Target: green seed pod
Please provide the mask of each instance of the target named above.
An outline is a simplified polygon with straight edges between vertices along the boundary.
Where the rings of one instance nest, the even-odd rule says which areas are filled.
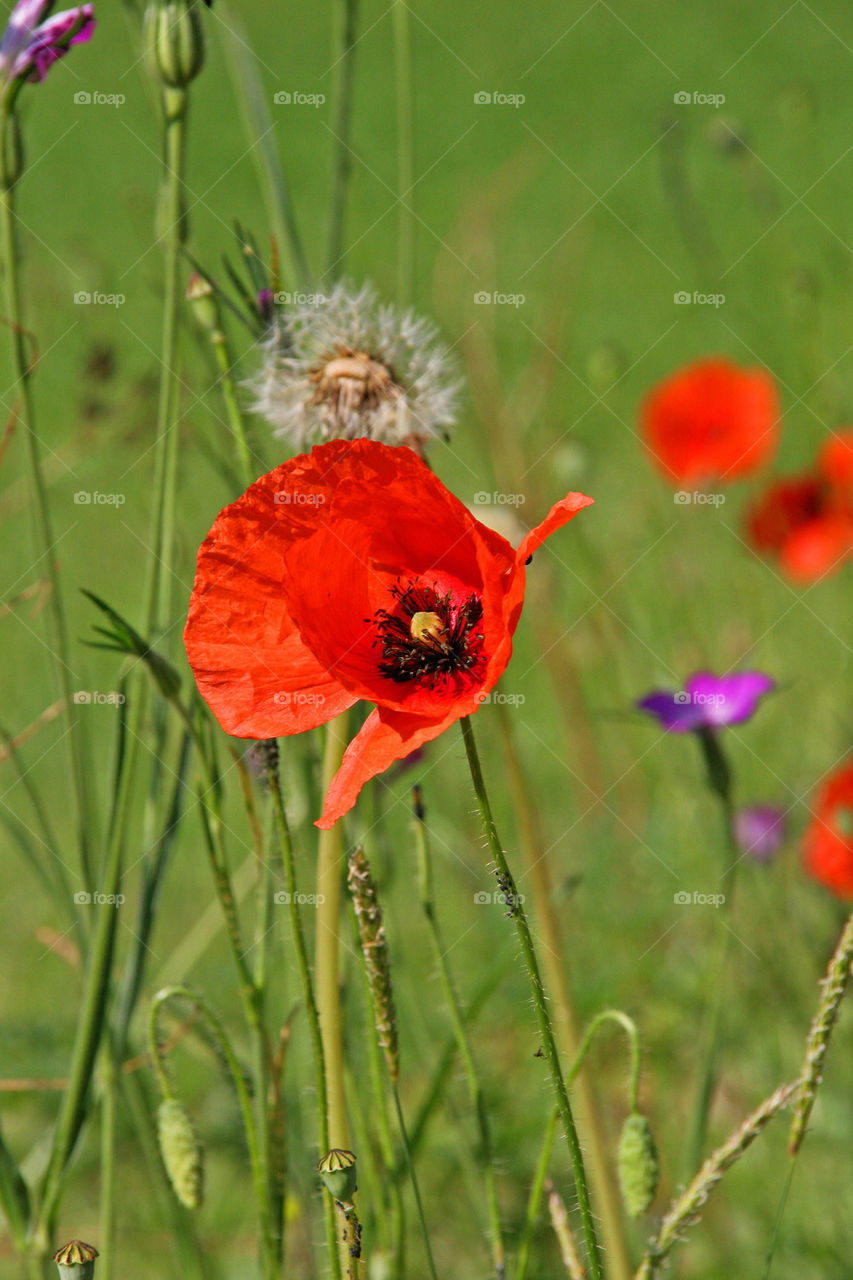
[[[645,1116],[634,1112],[626,1120],[621,1133],[618,1154],[618,1173],[621,1192],[626,1209],[630,1216],[636,1218],[647,1212],[653,1201],[657,1190],[660,1169],[657,1151],[648,1121]]]
[[[143,55],[146,68],[152,78],[171,88],[185,88],[203,67],[205,50],[202,23],[195,0],[153,0],[146,9],[143,30]]]
[[[184,1106],[177,1099],[166,1099],[160,1105],[157,1118],[158,1136],[163,1161],[177,1199],[188,1209],[200,1208],[203,1198],[203,1145],[195,1130]]]
[[[72,1240],[56,1252],[52,1258],[56,1262],[61,1280],[90,1280],[94,1277],[95,1259],[99,1256],[96,1248],[78,1240]]]
[[[334,1198],[344,1204],[351,1203],[356,1189],[356,1157],[351,1151],[332,1148],[319,1163],[318,1169],[326,1188]]]

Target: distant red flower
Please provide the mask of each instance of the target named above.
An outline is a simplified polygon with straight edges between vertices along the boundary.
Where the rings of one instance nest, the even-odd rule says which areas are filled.
[[[711,358],[694,362],[676,371],[651,391],[641,406],[640,417],[645,440],[655,463],[669,481],[685,483],[727,482],[757,469],[771,457],[777,444],[780,403],[773,378],[761,368],[743,369],[726,358]]]
[[[841,898],[853,898],[853,761],[828,778],[819,792],[814,816],[804,835],[802,848],[804,865],[809,874]]]
[[[753,547],[762,554],[777,556],[784,573],[801,583],[814,582],[842,564],[853,552],[853,431],[846,430],[835,434],[819,451],[814,470],[774,482],[747,512],[747,535]]]
[[[298,733],[327,721],[362,698],[376,706],[349,747],[328,793],[319,826],[330,827],[351,808],[364,783],[477,709],[507,666],[524,597],[526,561],[544,540],[593,500],[581,494],[569,493],[523,540],[518,550],[474,518],[411,450],[362,439],[333,441],[288,461],[254,483],[241,498],[220,513],[200,550],[185,635],[188,656],[200,691],[224,729],[235,736],[259,739]]]

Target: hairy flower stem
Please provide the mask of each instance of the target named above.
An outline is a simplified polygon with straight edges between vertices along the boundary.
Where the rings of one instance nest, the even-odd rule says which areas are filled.
[[[48,615],[50,622],[49,646],[52,654],[68,728],[68,741],[75,797],[77,834],[82,881],[87,889],[92,890],[91,841],[96,830],[92,819],[87,767],[82,732],[73,700],[73,679],[65,615],[55,554],[55,542],[41,460],[40,442],[37,433],[31,381],[32,367],[25,348],[22,318],[16,230],[15,184],[0,186],[0,211],[5,292],[6,319],[11,328],[13,365],[16,378],[15,395],[20,388],[21,403],[16,408],[16,416],[24,428],[40,555],[45,562],[44,570],[49,582]],[[9,131],[18,127],[13,115],[7,109],[0,117],[0,154],[6,154]]]
[[[712,1190],[776,1114],[788,1104],[802,1083],[798,1080],[779,1088],[757,1108],[705,1162],[686,1189],[673,1203],[663,1219],[657,1235],[652,1239],[634,1280],[653,1280],[674,1245],[686,1229],[697,1221]]]
[[[358,0],[337,0],[334,17],[334,42],[333,131],[335,139],[330,207],[330,223],[328,256],[329,270],[338,275],[342,274],[344,254],[343,245],[347,194],[352,164],[350,140]]]
[[[542,962],[548,989],[553,1001],[555,1036],[564,1061],[572,1062],[578,1053],[578,1021],[573,1000],[567,960],[559,922],[553,904],[553,889],[547,855],[538,817],[530,801],[530,793],[512,732],[506,707],[500,702],[496,708],[503,752],[526,865],[525,878],[530,881],[536,922],[542,939]],[[613,1280],[630,1280],[632,1268],[625,1232],[623,1210],[610,1159],[597,1095],[588,1072],[580,1070],[574,1084],[579,1132],[582,1138],[591,1186],[601,1224],[602,1247]]]
[[[788,1148],[791,1156],[796,1156],[803,1141],[822,1075],[831,1036],[839,1015],[841,1003],[848,985],[853,954],[853,914],[846,923],[821,985],[822,995],[820,1004],[812,1023],[806,1045],[806,1053],[802,1076],[802,1083],[795,1101],[794,1115],[789,1136]]]
[[[427,924],[442,991],[465,1071],[469,1094],[479,1134],[478,1164],[484,1181],[494,1270],[497,1280],[502,1280],[506,1273],[504,1248],[496,1188],[490,1127],[482,1088],[473,1055],[463,1012],[452,978],[437,917],[433,888],[431,858],[424,814],[418,797],[415,804],[414,825],[418,863],[421,903]]]
[[[160,386],[155,443],[154,490],[146,596],[146,635],[155,636],[165,623],[172,584],[169,572],[174,540],[178,434],[177,421],[179,390],[177,341],[180,299],[178,280],[181,248],[185,238],[185,218],[183,192],[187,102],[187,90],[165,87],[162,94],[165,127],[163,182],[159,212],[165,245],[165,264]]]
[[[343,835],[341,823],[320,832],[318,846],[317,885],[316,966],[317,1001],[325,1065],[325,1093],[328,1109],[328,1146],[347,1150],[349,1141],[344,1082],[343,1028],[341,1015],[339,962]],[[322,789],[324,796],[340,766],[347,743],[347,718],[345,713],[327,725],[322,770]]]
[[[714,730],[705,729],[700,733],[700,741],[706,766],[708,786],[719,799],[723,825],[723,847],[724,867],[720,882],[724,897],[717,922],[719,933],[716,955],[706,985],[706,1006],[700,1053],[701,1070],[686,1149],[685,1178],[701,1162],[707,1134],[709,1116],[717,1077],[723,1012],[726,1001],[726,977],[733,934],[725,919],[732,911],[737,867],[741,854],[734,840],[730,769]]]
[[[410,304],[413,298],[415,279],[415,215],[410,203],[415,185],[414,168],[414,128],[410,16],[406,0],[395,0],[392,6],[397,112],[398,202],[398,301],[400,305]]]
[[[291,928],[306,1015],[308,1020],[313,1052],[318,1116],[318,1149],[321,1157],[330,1149],[325,1056],[318,1005],[315,999],[298,902],[292,842],[276,764],[268,760],[267,775],[273,800],[274,812],[290,906]],[[341,1280],[342,1272],[334,1204],[330,1194],[323,1192],[324,1213],[329,1261],[333,1280]]]
[[[529,980],[543,1050],[549,1069],[569,1150],[590,1272],[594,1280],[600,1280],[604,1273],[598,1247],[582,1153],[563,1074],[528,922],[497,832],[486,791],[470,718],[465,716],[460,723],[473,783],[491,853],[497,865],[503,891],[513,918]]]

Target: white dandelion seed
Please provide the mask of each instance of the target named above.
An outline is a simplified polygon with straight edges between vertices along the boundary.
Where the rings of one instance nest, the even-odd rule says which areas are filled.
[[[356,291],[346,283],[338,283],[323,301],[293,307],[277,317],[263,344],[263,366],[253,385],[255,396],[253,411],[267,419],[276,434],[300,452],[313,444],[337,438],[352,439],[365,437],[391,445],[407,444],[419,450],[430,437],[447,437],[447,428],[453,423],[459,391],[448,350],[439,342],[437,331],[430,321],[381,302],[368,283]]]

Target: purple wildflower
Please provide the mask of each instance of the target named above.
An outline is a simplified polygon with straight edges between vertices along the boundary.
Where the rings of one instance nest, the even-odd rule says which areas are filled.
[[[699,672],[690,677],[681,691],[655,690],[637,703],[637,707],[654,715],[667,731],[678,732],[701,731],[743,722],[753,715],[761,697],[774,687],[773,679],[759,672],[747,671],[719,677],[707,672]]]
[[[765,806],[748,807],[738,810],[734,817],[733,828],[735,839],[742,852],[759,861],[769,861],[779,849],[786,835],[786,823],[784,810],[777,806]]]
[[[23,79],[39,82],[44,80],[50,67],[67,52],[71,45],[89,41],[95,28],[94,5],[88,2],[40,21],[52,6],[50,0],[17,0],[0,43],[0,82],[6,86]]]

